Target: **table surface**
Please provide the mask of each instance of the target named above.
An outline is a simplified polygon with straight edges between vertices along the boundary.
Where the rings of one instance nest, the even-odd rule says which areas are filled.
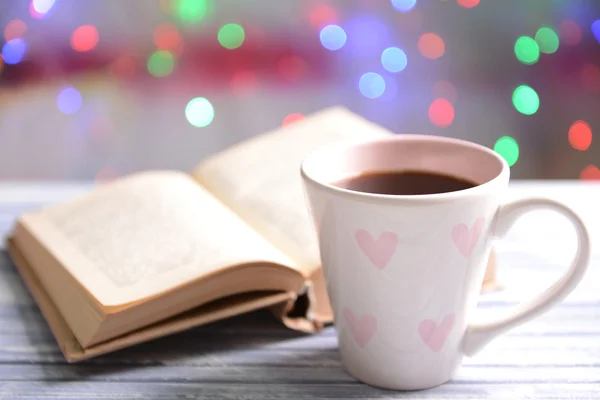
[[[495,398],[502,399],[599,399],[600,394],[600,255],[595,246],[592,263],[582,284],[562,303],[543,316],[520,327],[497,339],[473,358],[467,358],[451,382],[431,390],[405,393],[380,390],[356,382],[341,369],[334,328],[330,327],[315,335],[304,335],[284,328],[266,312],[257,312],[215,323],[75,365],[70,365],[65,362],[43,318],[5,252],[0,252],[0,399],[179,399],[183,398],[230,399],[394,399],[398,398],[435,399]],[[549,286],[564,270],[571,260],[576,244],[573,230],[563,217],[543,211],[535,211],[523,217],[503,240],[497,242],[499,278],[505,286],[503,291],[482,295],[476,317],[485,318],[505,312],[522,299],[528,298]],[[565,202],[578,212],[588,224],[594,246],[597,242],[600,223],[596,211],[600,206],[600,184],[522,181],[512,184],[508,197],[532,195],[550,197]],[[6,234],[18,213],[89,189],[89,184],[68,184],[2,183],[0,187],[0,236]]]

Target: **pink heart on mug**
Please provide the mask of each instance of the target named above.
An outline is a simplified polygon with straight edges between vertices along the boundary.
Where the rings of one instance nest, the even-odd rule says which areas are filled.
[[[432,351],[436,352],[440,351],[444,344],[454,325],[455,319],[455,314],[448,314],[438,326],[435,321],[428,319],[422,321],[419,325],[418,329],[420,337],[424,342]]]
[[[452,231],[452,240],[458,249],[465,257],[469,257],[475,247],[483,229],[484,221],[484,217],[479,217],[473,225],[471,229],[466,225],[462,223],[455,226]]]
[[[398,241],[396,234],[389,232],[384,232],[375,240],[367,230],[360,229],[356,231],[355,238],[359,246],[363,252],[376,267],[381,270],[385,268],[392,257],[396,252]]]
[[[352,310],[348,308],[344,308],[344,315],[346,322],[350,328],[350,330],[354,339],[361,348],[365,348],[374,335],[377,329],[377,321],[374,316],[367,314],[358,319]]]

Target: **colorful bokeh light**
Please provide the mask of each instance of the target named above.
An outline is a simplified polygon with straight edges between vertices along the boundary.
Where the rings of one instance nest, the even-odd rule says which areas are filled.
[[[47,14],[51,9],[54,5],[56,0],[32,0],[31,6],[37,13],[42,14]]]
[[[593,34],[597,42],[598,41],[600,44],[600,19],[597,19],[592,23],[591,28]]]
[[[480,0],[457,0],[457,4],[465,8],[473,8],[480,4]]]
[[[558,50],[559,46],[559,38],[557,33],[552,29],[548,27],[542,27],[535,33],[535,40],[538,45],[541,52],[547,54],[553,54]]]
[[[257,84],[257,78],[255,73],[251,71],[240,71],[235,73],[230,81],[230,87],[234,94],[240,97],[247,97],[253,94],[256,88]]]
[[[347,38],[346,31],[345,33],[344,29],[337,25],[332,24],[326,26],[321,29],[320,34],[320,40],[323,47],[331,51],[335,51],[341,49],[345,45]]]
[[[455,111],[453,105],[447,100],[442,98],[438,98],[433,101],[429,108],[428,113],[429,118],[433,125],[438,127],[445,128],[449,126],[453,123],[455,115]]]
[[[77,28],[73,33],[71,37],[71,47],[75,50],[80,52],[84,52],[89,51],[95,48],[99,40],[98,32],[95,26],[91,25],[85,25]]]
[[[583,180],[600,180],[600,170],[597,166],[590,164],[583,168],[581,172],[580,173],[580,179]]]
[[[517,111],[523,114],[527,115],[531,115],[536,113],[539,108],[540,102],[539,97],[536,91],[530,87],[525,85],[521,85],[515,89],[512,96],[512,100],[513,104]]]
[[[509,166],[513,166],[517,162],[519,158],[519,146],[516,140],[509,136],[503,136],[497,140],[494,146],[494,151],[501,155],[505,159]]]
[[[452,83],[448,81],[439,81],[434,84],[433,89],[433,96],[436,98],[443,98],[453,103],[457,101],[457,93],[456,89]]]
[[[208,4],[207,0],[175,0],[175,12],[182,21],[190,24],[195,23],[200,21],[207,15],[208,9]]]
[[[153,34],[153,41],[156,46],[159,50],[165,50],[169,51],[174,54],[179,55],[182,53],[183,47],[183,41],[181,36],[178,30],[174,25],[167,23],[159,25],[154,31]]]
[[[417,1],[415,0],[391,0],[392,6],[398,11],[405,13],[411,11],[416,5]]]
[[[18,38],[7,41],[2,48],[2,57],[6,64],[17,64],[21,62],[25,56],[27,49],[27,44],[22,38]]]
[[[579,44],[582,39],[582,33],[581,29],[577,23],[571,20],[565,20],[560,23],[558,29],[561,41],[569,46],[573,46]]]
[[[5,41],[8,41],[14,39],[23,37],[27,29],[26,24],[21,20],[17,19],[9,22],[6,26],[4,30],[4,35]]]
[[[444,42],[442,38],[436,34],[432,33],[425,33],[419,38],[418,45],[419,52],[425,57],[433,60],[440,58],[444,54],[445,50],[445,46]]]
[[[283,120],[282,123],[282,127],[286,127],[296,123],[305,119],[307,118],[302,114],[298,113],[290,113],[292,114],[288,114]]]
[[[319,29],[329,24],[335,24],[338,18],[337,13],[332,7],[326,4],[318,4],[311,10],[309,18],[311,25],[315,28]]]
[[[381,58],[381,62],[383,66],[387,71],[395,73],[400,72],[406,68],[407,64],[407,58],[406,54],[402,49],[395,47],[389,47],[382,52]]]
[[[69,115],[73,114],[80,110],[83,101],[82,97],[80,93],[77,89],[70,87],[64,89],[57,95],[57,106],[60,111],[64,114]]]
[[[588,149],[592,142],[592,131],[590,126],[586,121],[578,120],[573,123],[570,127],[568,133],[568,139],[571,146],[575,149],[580,151],[584,151]]]
[[[214,110],[213,106],[208,99],[202,97],[198,97],[189,101],[185,109],[185,115],[187,120],[192,126],[200,128],[205,127],[211,124],[214,118]]]
[[[385,81],[382,76],[374,72],[369,72],[362,75],[359,80],[359,89],[362,95],[368,98],[372,99],[380,97],[385,91],[386,87]]]
[[[218,40],[221,45],[225,48],[230,50],[238,48],[242,45],[245,39],[245,33],[243,28],[240,24],[231,23],[225,25],[221,27],[218,33]]]
[[[173,55],[169,52],[164,50],[160,50],[153,53],[149,58],[147,62],[147,67],[150,74],[156,77],[165,77],[171,74],[174,68],[175,63],[175,59]]]
[[[539,59],[540,55],[540,50],[537,42],[533,38],[526,36],[520,36],[516,41],[514,47],[514,52],[517,59],[522,63],[527,65],[531,65],[536,63]]]

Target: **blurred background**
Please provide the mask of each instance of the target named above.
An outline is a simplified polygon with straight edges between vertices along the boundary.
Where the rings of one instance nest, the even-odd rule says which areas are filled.
[[[600,129],[600,0],[135,0],[0,0],[0,180],[106,180],[144,169],[169,168],[188,170],[208,155],[244,139],[292,123],[326,106],[341,105],[397,133],[425,133],[468,139],[495,149],[509,161],[514,179],[600,179],[600,144],[591,139]]]

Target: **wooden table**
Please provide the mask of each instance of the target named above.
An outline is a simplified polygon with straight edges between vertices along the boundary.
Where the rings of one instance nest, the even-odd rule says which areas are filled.
[[[497,399],[600,399],[600,254],[596,246],[591,267],[583,284],[563,303],[541,318],[526,324],[495,341],[473,359],[466,359],[453,382],[428,391],[401,393],[380,390],[354,382],[341,368],[334,328],[312,336],[302,335],[283,328],[266,313],[258,312],[196,329],[76,365],[66,364],[41,315],[4,251],[0,255],[0,399],[189,399],[317,399],[393,399],[397,398],[440,399],[492,398]],[[523,217],[505,239],[497,244],[499,277],[506,287],[503,291],[483,295],[478,310],[478,316],[486,317],[505,312],[519,300],[547,287],[564,270],[574,251],[575,239],[567,221],[553,214],[541,211]],[[600,184],[520,182],[512,186],[509,196],[542,195],[565,201],[581,214],[588,224],[595,245],[600,231]],[[0,233],[4,235],[19,212],[87,190],[90,185],[68,184],[11,184],[0,184]]]

